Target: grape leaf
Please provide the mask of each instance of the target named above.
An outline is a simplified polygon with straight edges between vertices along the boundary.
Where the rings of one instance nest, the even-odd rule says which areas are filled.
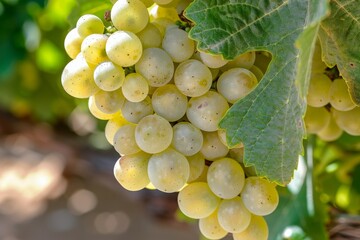
[[[238,55],[247,51],[260,50],[269,51],[273,56],[267,71],[257,87],[247,96],[235,103],[220,122],[220,127],[226,129],[228,146],[233,146],[242,141],[245,146],[244,161],[247,166],[254,165],[258,175],[265,176],[270,180],[282,185],[290,181],[297,164],[298,155],[302,152],[302,141],[304,134],[303,116],[306,105],[305,97],[307,89],[309,67],[318,26],[321,19],[327,14],[327,0],[271,0],[254,1],[248,0],[216,0],[202,1],[196,0],[186,9],[185,16],[196,24],[189,32],[190,37],[198,41],[198,49],[217,54],[222,54],[225,59],[233,59]]]
[[[360,25],[360,5],[358,0],[330,0],[331,15],[321,23],[321,27],[319,33],[324,59],[327,65],[332,66],[337,65],[339,69],[340,73],[347,83],[354,102],[360,105],[360,47],[359,43]]]

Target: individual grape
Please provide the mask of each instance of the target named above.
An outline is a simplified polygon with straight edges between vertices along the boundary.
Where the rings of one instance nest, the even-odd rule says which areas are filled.
[[[220,204],[218,210],[218,220],[221,227],[225,230],[232,233],[242,232],[249,226],[251,218],[251,214],[244,205],[240,197],[238,196],[231,199],[223,199]]]
[[[124,96],[128,101],[133,102],[138,102],[142,101],[146,98],[149,91],[149,86],[147,81],[141,74],[137,73],[131,73],[126,76],[126,77],[122,86],[122,92]]]
[[[154,4],[154,1],[152,0],[141,0],[146,7],[147,8],[148,8]]]
[[[332,82],[330,78],[324,74],[320,73],[318,73],[312,75],[310,81],[308,91],[307,99],[307,103],[309,106],[316,107],[320,107],[324,106],[329,103],[330,99],[330,97],[329,93]]]
[[[65,67],[62,73],[61,78],[61,82],[64,89],[67,93],[73,97],[78,98],[87,98],[89,97],[99,90],[94,81],[93,80],[93,71],[88,65],[85,60],[82,56],[78,56],[78,57],[70,61]]]
[[[113,6],[111,10],[111,19],[114,26],[119,30],[129,31],[135,33],[137,33],[144,29],[147,24],[149,20],[149,14],[147,9],[143,2],[139,0],[118,0]]]
[[[332,114],[335,120],[339,127],[343,129],[346,132],[351,135],[358,136],[360,135],[360,120],[359,122],[360,116],[360,107],[357,107],[349,111],[339,111],[335,109],[332,109]]]
[[[129,123],[123,116],[120,112],[119,112],[115,114],[113,118],[109,119],[105,127],[105,136],[108,142],[112,145],[113,145],[113,142],[115,134],[119,128]]]
[[[306,129],[308,134],[312,134],[317,133],[323,129],[329,124],[331,115],[330,114],[324,107],[319,108],[315,108],[310,106],[307,106],[307,108],[306,113],[304,118],[305,124]]]
[[[342,135],[343,131],[337,124],[334,118],[332,117],[331,117],[328,125],[323,129],[317,133],[318,137],[323,140],[328,142],[333,141],[334,141],[337,139]]]
[[[124,103],[125,99],[120,88],[117,90],[109,92],[101,90],[94,94],[94,101],[98,109],[104,113],[111,114],[118,112],[121,108]]]
[[[203,52],[198,53],[200,54],[201,61],[208,67],[211,68],[219,68],[223,66],[229,62],[229,61],[223,58],[222,55],[214,55],[209,53]]]
[[[226,138],[227,138],[226,134],[226,130],[224,129],[219,129],[217,132],[220,140],[224,145],[231,149],[234,148],[241,148],[243,147],[243,143],[241,142],[237,144],[236,145],[231,147],[227,146],[227,142]]]
[[[109,114],[105,113],[100,110],[99,109],[96,105],[94,99],[94,95],[93,95],[89,97],[88,102],[88,107],[91,114],[98,119],[103,120],[108,120],[114,117],[116,113]]]
[[[269,52],[261,51],[262,52],[257,51],[255,55],[256,55],[254,65],[256,66],[264,73],[266,72],[269,65],[272,59],[271,54]]]
[[[229,106],[225,98],[218,93],[213,91],[210,91],[199,97],[194,97],[189,100],[188,107],[186,114],[187,117],[192,124],[197,127],[204,131],[214,131],[218,130],[218,125],[221,119],[229,108]]]
[[[170,148],[169,148],[161,152],[152,155],[149,161],[148,168],[148,174],[151,182],[158,190],[169,193],[179,191],[186,183],[188,179],[190,171],[189,165],[187,160],[184,155]]]
[[[252,52],[248,52],[241,54],[234,59],[235,60],[230,61],[225,65],[220,69],[224,72],[230,69],[235,68],[243,68],[250,69],[254,64],[256,57],[256,55],[254,51],[250,51]]]
[[[338,78],[333,81],[330,87],[329,93],[330,97],[330,102],[331,106],[337,110],[342,111],[348,111],[355,108],[356,106],[355,104],[352,100],[349,92],[348,87],[344,79],[342,78]]]
[[[217,82],[217,91],[226,98],[229,103],[233,103],[249,94],[256,86],[258,82],[254,74],[250,71],[244,68],[233,68],[221,74]]]
[[[140,190],[144,188],[148,185],[150,181],[148,176],[147,169],[150,156],[149,154],[143,152],[139,152],[131,155],[122,156],[115,164],[114,169],[114,175],[118,182],[126,189],[130,191],[136,191]]]
[[[254,65],[249,69],[254,75],[255,75],[259,83],[262,78],[263,78],[264,74],[259,67],[258,67]]]
[[[198,219],[204,218],[209,216],[215,211],[218,206],[220,202],[220,198],[215,195],[210,189],[206,182],[195,182],[189,184],[180,191],[178,195],[178,205],[181,211],[187,216],[191,218]]]
[[[148,48],[143,51],[143,54],[140,59],[136,64],[135,67],[136,72],[140,74],[148,80],[149,85],[155,87],[159,87],[164,85],[168,83],[172,79],[174,72],[174,65],[169,55],[163,50],[159,48]]]
[[[171,84],[167,84],[156,89],[152,96],[152,105],[155,112],[159,115],[163,117],[170,122],[173,122],[178,120],[184,116],[186,112],[187,108],[187,97],[178,90],[175,85]]]
[[[135,133],[135,137],[137,145],[145,152],[152,153],[158,153],[164,150],[170,146],[173,136],[173,131],[171,126],[169,122],[165,119],[160,116],[156,115],[148,115],[140,120],[136,128]]]
[[[153,0],[154,2],[155,3],[161,5],[163,5],[171,3],[171,2],[175,0]]]
[[[161,34],[162,38],[164,37],[165,33],[167,28],[173,27],[177,27],[174,22],[167,18],[157,18],[151,21],[152,24],[157,27]]]
[[[77,29],[75,28],[73,28],[66,36],[64,42],[64,47],[66,52],[70,58],[74,59],[81,51],[81,44],[83,40],[83,39],[78,33]]]
[[[141,31],[137,33],[137,35],[139,38],[141,42],[144,49],[149,48],[159,48],[161,45],[162,40],[162,36],[159,30],[154,24],[150,23],[148,23],[148,25]]]
[[[217,240],[215,239],[220,239],[226,236],[228,232],[221,227],[219,223],[218,218],[217,210],[214,212],[209,216],[205,218],[201,218],[199,221],[199,228],[201,233],[208,239],[212,239]]]
[[[241,191],[244,185],[245,179],[245,175],[243,170],[239,163],[233,159],[229,158],[221,158],[211,163],[211,164],[208,170],[207,177],[207,181],[211,190],[218,196],[225,199],[230,199],[240,194]]]
[[[95,67],[99,64],[105,61],[109,60],[106,53],[105,48],[106,43],[108,39],[108,36],[104,34],[91,34],[84,39],[81,45],[81,51],[86,61],[89,65],[90,66]]]
[[[129,155],[134,154],[140,151],[140,148],[137,146],[135,138],[135,131],[136,125],[134,124],[126,124],[128,125],[121,126],[116,132],[114,136],[113,146],[118,153],[122,155]]]
[[[203,144],[200,151],[204,155],[205,159],[212,161],[218,158],[225,157],[229,151],[229,150],[226,145],[223,144],[220,139],[216,130],[213,132],[203,132]]]
[[[169,54],[173,61],[174,62],[179,63],[189,59],[193,54],[195,49],[195,44],[194,40],[190,39],[188,36],[187,32],[181,29],[177,28],[167,28],[164,37],[162,41],[162,48]]]
[[[233,239],[236,240],[266,240],[268,239],[268,235],[269,233],[267,224],[264,218],[261,216],[252,215],[250,223],[248,227],[243,231],[239,233],[234,233],[233,235]]]
[[[120,66],[124,67],[128,67],[133,65],[139,60],[142,55],[142,45],[140,40],[134,33],[127,31],[115,31],[108,39],[106,45],[106,53],[110,60],[114,63]]]
[[[229,150],[229,156],[238,162],[239,162],[242,167],[244,171],[246,176],[254,176],[258,175],[256,173],[255,167],[253,165],[248,167],[245,167],[244,158],[244,148],[242,147],[240,148],[233,148]]]
[[[205,167],[205,159],[203,155],[199,152],[191,156],[187,156],[188,161],[190,168],[190,173],[189,177],[188,182],[191,182],[197,180],[203,172]],[[205,179],[206,181],[206,178]]]
[[[316,74],[318,73],[322,74],[326,71],[325,70],[327,67],[323,60],[322,59],[322,54],[320,41],[316,41],[315,47],[314,50],[312,62],[312,66],[311,71]]]
[[[247,177],[245,180],[245,184],[242,190],[241,194],[242,200],[247,209],[252,213],[256,215],[263,216],[267,215],[273,212],[276,208],[279,202],[279,197],[278,193],[274,184],[265,179],[258,177]]]
[[[151,20],[159,18],[166,18],[172,21],[173,22],[179,21],[180,19],[177,12],[175,8],[171,7],[163,7],[158,5],[154,5],[150,10],[149,14]]]
[[[186,156],[190,156],[195,154],[200,151],[201,148],[203,143],[203,135],[199,129],[188,122],[180,122],[173,126],[173,137],[171,145],[178,151],[184,155]]]
[[[212,83],[212,77],[211,72],[208,67],[207,67],[202,63],[198,60],[190,59],[179,64],[175,71],[174,76],[174,80],[175,84],[180,91],[185,95],[191,97],[197,97],[202,95],[209,91]]]
[[[123,115],[126,120],[133,123],[137,123],[144,117],[149,115],[153,113],[153,110],[150,97],[147,96],[143,101],[137,102],[132,102],[125,100],[125,101],[121,109],[121,111]]]
[[[124,81],[125,77],[125,72],[123,68],[119,66],[117,66],[113,63],[109,61],[105,61],[100,64],[95,68],[94,73],[94,80],[97,86],[101,89],[105,91],[114,91],[120,88],[122,85]]]
[[[104,31],[104,25],[101,19],[98,17],[94,15],[90,14],[85,14],[79,18],[76,24],[76,28],[78,32],[79,35],[83,38],[84,38],[91,34],[102,34]]]

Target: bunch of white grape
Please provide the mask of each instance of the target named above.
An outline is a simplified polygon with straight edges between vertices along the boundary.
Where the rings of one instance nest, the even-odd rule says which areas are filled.
[[[307,98],[307,109],[305,117],[304,117],[306,129],[308,134],[315,134],[324,141],[333,141],[339,138],[344,131],[351,135],[360,136],[360,121],[357,120],[360,118],[360,108],[352,101],[347,84],[341,76],[337,76],[333,79],[328,76],[325,72],[326,66],[322,61],[321,56],[321,51],[320,46],[317,45],[315,49],[312,72]]]
[[[114,166],[114,174],[119,183],[127,190],[136,191],[146,188],[154,188],[167,193],[179,192],[178,197],[179,208],[185,215],[199,220],[199,227],[202,234],[210,239],[221,239],[229,233],[233,234],[233,239],[260,240],[268,238],[268,228],[263,216],[272,213],[277,206],[279,199],[275,184],[255,175],[254,169],[243,165],[243,147],[241,143],[230,150],[226,144],[226,132],[218,127],[219,122],[231,105],[251,92],[261,79],[269,59],[265,52],[256,57],[255,52],[248,52],[231,61],[224,60],[222,57],[196,51],[196,43],[188,37],[188,33],[175,23],[180,20],[179,15],[191,1],[165,0],[119,0],[115,1],[110,13],[112,25],[106,29],[101,19],[93,15],[83,15],[78,21],[76,27],[69,32],[65,40],[65,49],[72,59],[65,68],[62,75],[62,85],[66,92],[75,98],[88,98],[89,111],[97,118],[108,121],[105,130],[106,138],[121,156]]]

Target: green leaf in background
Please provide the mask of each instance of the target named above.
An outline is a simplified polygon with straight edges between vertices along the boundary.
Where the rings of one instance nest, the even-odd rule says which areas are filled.
[[[342,76],[346,81],[349,87],[353,100],[360,106],[360,46],[359,42],[360,22],[359,16],[360,14],[360,5],[358,0],[331,0],[330,3],[331,11],[331,15],[322,22],[319,34],[325,62],[330,66],[337,65]]]
[[[319,22],[327,14],[327,0],[321,0],[313,1],[307,0],[278,1],[213,0],[209,1],[194,1],[185,12],[186,17],[196,23],[190,32],[190,37],[198,41],[198,49],[222,55],[227,59],[232,59],[243,52],[258,50],[269,51],[272,55],[272,60],[267,71],[257,87],[246,97],[234,104],[220,123],[220,127],[226,129],[228,146],[233,146],[242,141],[245,146],[244,162],[248,166],[254,165],[258,175],[265,176],[279,184],[284,185],[290,181],[297,164],[298,155],[302,152],[302,141],[304,134],[303,116],[306,104],[305,100],[311,58]]]

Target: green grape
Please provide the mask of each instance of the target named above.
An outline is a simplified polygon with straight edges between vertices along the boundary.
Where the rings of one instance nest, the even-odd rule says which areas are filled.
[[[316,107],[320,107],[324,106],[329,103],[330,99],[329,90],[330,92],[330,87],[332,84],[332,82],[330,78],[324,74],[323,74],[317,73],[319,74],[313,74],[311,77],[308,92],[307,99],[307,103],[309,106]]]
[[[163,5],[171,3],[171,2],[175,0],[153,0],[154,2],[155,3],[161,5]]]
[[[174,22],[180,20],[179,16],[175,8],[173,7],[164,7],[157,5],[153,5],[153,7],[151,7],[149,14],[150,15],[150,19],[153,20],[159,18],[166,18]]]
[[[212,239],[217,240],[215,239],[220,239],[226,236],[228,232],[221,227],[219,223],[218,218],[217,210],[214,212],[209,216],[208,217],[202,218],[199,221],[199,228],[201,233],[208,239]]]
[[[136,72],[140,74],[148,80],[149,86],[158,87],[166,85],[172,79],[174,72],[174,65],[169,55],[163,50],[159,48],[148,48],[143,51],[143,54],[138,62],[136,63],[135,68]]]
[[[231,147],[227,146],[227,142],[226,138],[227,138],[226,134],[226,130],[224,129],[219,129],[217,132],[220,140],[224,145],[231,149],[234,148],[241,148],[243,147],[243,143],[241,142],[237,144],[236,145]]]
[[[179,191],[186,183],[188,179],[190,171],[189,164],[185,156],[178,152],[170,148],[169,148],[161,152],[152,155],[149,161],[148,168],[148,174],[151,182],[158,190],[169,193]]]
[[[142,3],[143,1],[143,3],[146,7],[147,8],[151,7],[154,3],[154,1],[152,0],[141,0]]]
[[[233,239],[236,240],[267,240],[268,238],[269,232],[267,224],[264,218],[261,216],[252,215],[250,223],[248,227],[243,231],[239,233],[233,233]]]
[[[140,190],[144,188],[148,185],[150,181],[148,176],[147,169],[150,156],[148,153],[140,152],[135,154],[123,156],[115,163],[114,170],[114,175],[118,182],[126,189],[130,191],[136,191]]]
[[[133,123],[137,123],[144,117],[153,113],[153,110],[150,97],[148,95],[143,101],[137,102],[131,102],[127,100],[126,99],[121,109],[121,111],[123,115],[126,120]]]
[[[120,88],[117,90],[109,92],[101,90],[94,94],[94,101],[97,107],[100,111],[104,113],[111,114],[118,112],[121,108],[124,103],[125,99]]]
[[[341,111],[348,111],[356,107],[355,103],[352,100],[349,92],[348,87],[344,79],[342,78],[338,78],[333,81],[330,87],[329,93],[330,97],[330,103],[334,109]]]
[[[212,83],[212,76],[211,72],[208,67],[199,61],[194,59],[190,59],[179,64],[175,71],[174,76],[174,80],[175,84],[180,91],[185,95],[191,97],[197,97],[202,95],[209,91]]]
[[[168,28],[165,33],[164,37],[162,41],[162,47],[170,56],[174,62],[179,63],[189,59],[193,54],[195,49],[195,41],[189,38],[187,32],[181,29],[177,28]]]
[[[108,142],[112,145],[113,145],[113,142],[115,134],[119,128],[129,123],[123,116],[120,112],[119,112],[115,114],[113,118],[109,119],[105,127],[105,136]]]
[[[190,168],[190,173],[189,177],[188,182],[191,182],[199,178],[202,173],[203,173],[205,166],[205,159],[203,155],[199,152],[191,156],[187,156],[187,158]]]
[[[258,82],[255,76],[251,71],[244,68],[233,68],[221,74],[217,82],[217,91],[226,98],[229,103],[234,103],[238,100],[246,96],[257,86]]]
[[[313,134],[317,133],[323,129],[329,124],[331,116],[329,112],[324,107],[318,108],[310,107],[312,106],[307,106],[307,108],[306,113],[304,118],[305,124],[306,129],[308,134]]]
[[[223,66],[229,62],[229,61],[223,58],[222,55],[214,55],[209,53],[203,52],[199,52],[199,53],[201,60],[207,67],[212,68],[219,68]]]
[[[211,190],[218,196],[225,199],[230,199],[240,194],[240,193],[243,188],[245,180],[245,175],[243,170],[239,163],[233,159],[229,158],[221,158],[211,163],[211,164],[208,170],[207,177],[207,181]]]
[[[326,64],[322,61],[322,53],[321,48],[320,41],[316,41],[315,47],[314,50],[312,62],[312,66],[311,71],[316,74],[318,73],[322,74],[324,73],[326,68],[327,68]]]
[[[147,24],[149,20],[149,16],[148,11],[146,7],[142,1],[138,0],[118,0],[113,6],[111,10],[111,19],[114,26],[119,30],[129,31],[135,33],[137,33],[144,29]]]
[[[171,27],[177,27],[173,21],[167,18],[163,18],[165,17],[161,18],[157,18],[151,21],[152,24],[157,27],[161,34],[162,38],[164,37],[166,30],[167,29]]]
[[[264,75],[264,74],[259,67],[258,67],[254,65],[249,69],[249,70],[254,74],[258,81],[259,82],[260,82]]]
[[[273,212],[276,208],[279,202],[279,197],[278,193],[274,184],[265,179],[258,177],[247,177],[245,180],[245,184],[241,194],[242,200],[247,209],[252,213],[256,215],[264,216],[269,214]]]
[[[131,73],[126,76],[126,77],[122,86],[122,92],[124,96],[128,101],[133,102],[138,102],[142,101],[146,98],[149,91],[149,86],[147,81],[141,74],[137,73]]]
[[[357,107],[349,111],[339,111],[335,109],[332,109],[332,114],[335,120],[339,127],[349,134],[355,136],[360,136],[360,120],[359,122],[360,116],[360,107]]]
[[[101,19],[98,17],[94,15],[90,14],[86,14],[86,15],[81,16],[78,20],[76,24],[76,28],[78,32],[79,35],[83,38],[84,38],[91,34],[102,34],[104,31],[104,25]]]
[[[91,34],[84,39],[81,45],[81,51],[87,63],[91,66],[95,68],[97,65],[105,61],[109,60],[106,54],[105,47],[106,43],[108,39],[108,36],[104,34]]]
[[[96,105],[94,99],[94,95],[93,95],[89,97],[88,102],[88,107],[91,114],[98,119],[103,120],[108,120],[114,117],[116,113],[108,114],[101,111]]]
[[[218,130],[218,125],[221,119],[229,108],[229,106],[226,100],[223,96],[218,93],[213,91],[210,91],[199,97],[194,97],[189,100],[188,107],[186,115],[190,122],[195,126],[204,131],[214,131]]]
[[[135,133],[135,137],[137,145],[145,152],[152,153],[158,153],[164,150],[170,146],[173,136],[173,131],[171,126],[169,122],[165,119],[160,116],[156,115],[148,115],[140,120],[136,128]]]
[[[133,65],[139,60],[142,55],[142,45],[140,40],[134,33],[127,31],[117,31],[110,36],[107,41],[106,46],[106,53],[110,60],[115,64],[124,67],[128,67]]]
[[[255,57],[256,55],[254,65],[257,66],[264,74],[267,70],[268,66],[269,65],[272,58],[271,59],[271,54],[268,52],[263,52],[265,51],[259,52],[259,51],[255,53]]]
[[[188,122],[179,122],[173,126],[173,137],[171,145],[174,148],[181,153],[186,156],[190,156],[195,154],[200,151],[201,148],[203,143],[203,135],[201,131],[196,127],[190,123]]]
[[[155,112],[159,115],[163,117],[170,122],[177,121],[185,115],[187,109],[187,105],[188,101],[186,96],[179,91],[174,84],[167,84],[156,89],[152,96],[152,105]]]
[[[240,197],[237,196],[231,199],[223,199],[220,204],[218,210],[218,220],[221,227],[228,232],[235,233],[241,232],[245,230],[249,226],[251,218],[251,214],[244,205]]]
[[[72,60],[67,64],[63,70],[61,77],[61,82],[64,89],[67,93],[73,97],[78,98],[87,98],[96,93],[99,89],[96,85],[93,79],[93,70],[90,68],[80,53],[79,56]]]
[[[204,218],[209,216],[215,211],[218,206],[220,202],[220,198],[215,195],[210,189],[207,183],[203,182],[195,182],[187,185],[179,192],[178,197],[178,205],[181,211],[187,216],[191,218],[198,219]]]
[[[141,42],[144,49],[149,48],[159,48],[161,45],[162,40],[162,36],[159,30],[154,24],[150,23],[148,23],[148,24],[143,30],[138,33],[137,34]]]
[[[328,125],[323,129],[317,133],[318,137],[323,140],[326,141],[334,141],[340,137],[342,135],[343,131],[337,124],[334,118],[332,117],[331,117]]]
[[[243,68],[250,69],[254,64],[256,57],[255,51],[254,53],[253,51],[251,52],[244,53],[238,56],[233,60],[228,62],[227,64],[220,68],[224,72],[233,68]]]
[[[114,91],[120,88],[122,85],[124,81],[125,77],[125,72],[123,68],[119,66],[117,66],[113,63],[109,61],[106,61],[101,63],[95,68],[94,73],[94,79],[97,86],[101,89],[105,91]]]
[[[203,142],[200,152],[204,155],[205,159],[212,161],[218,158],[224,157],[228,154],[229,150],[226,145],[223,144],[220,139],[216,130],[215,132],[203,132]]]
[[[69,31],[65,38],[64,43],[64,47],[66,52],[70,58],[74,59],[81,51],[81,44],[83,40],[83,39],[78,33],[77,29],[75,28],[74,28],[70,31]]]
[[[124,155],[130,155],[136,153],[140,151],[140,148],[137,146],[135,138],[135,131],[136,125],[132,124],[127,124],[125,125],[120,127],[116,132],[114,136],[113,145],[115,149],[119,154]]]

